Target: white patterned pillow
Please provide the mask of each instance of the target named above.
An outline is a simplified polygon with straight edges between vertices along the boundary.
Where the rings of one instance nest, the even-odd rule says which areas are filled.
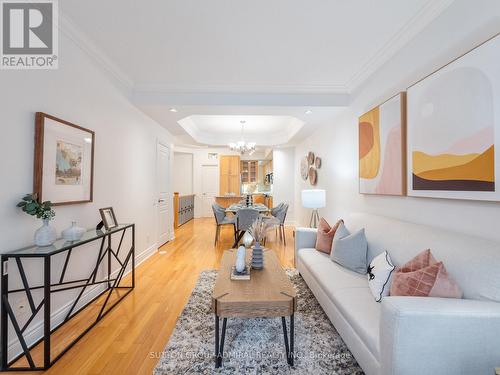
[[[368,268],[367,273],[369,287],[372,293],[375,298],[376,302],[380,302],[382,298],[389,295],[391,278],[392,273],[395,268],[393,264],[387,251],[385,251],[373,259]]]

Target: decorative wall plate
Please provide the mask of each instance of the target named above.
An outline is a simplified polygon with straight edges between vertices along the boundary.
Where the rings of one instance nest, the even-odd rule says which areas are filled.
[[[308,173],[309,175],[309,180],[312,186],[316,185],[317,181],[317,172],[315,168],[311,166]]]
[[[320,157],[316,157],[315,159],[315,163],[314,163],[316,168],[318,169],[321,168],[322,163],[322,159]]]
[[[313,165],[314,164],[315,156],[313,152],[309,152],[307,157],[309,165]]]
[[[308,157],[303,157],[301,160],[300,170],[301,176],[304,180],[306,180],[308,179],[309,167]]]

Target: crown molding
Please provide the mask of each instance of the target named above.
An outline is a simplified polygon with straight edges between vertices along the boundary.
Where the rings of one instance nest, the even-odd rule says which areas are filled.
[[[296,106],[301,107],[314,106],[349,106],[351,99],[348,93],[329,94],[288,93],[284,94],[262,93],[253,94],[228,92],[229,93],[211,92],[196,93],[190,92],[168,92],[140,91],[134,90],[133,95],[131,99],[134,104],[139,105],[199,106],[205,105],[220,106]]]
[[[345,85],[325,84],[285,84],[271,83],[249,84],[226,84],[222,83],[216,84],[189,84],[168,83],[164,84],[138,84],[134,85],[134,93],[174,94],[179,93],[192,93],[199,94],[208,93],[267,94],[343,94],[347,93],[347,88]]]
[[[70,39],[82,50],[96,62],[112,79],[127,96],[131,96],[134,84],[131,78],[126,74],[99,48],[83,33],[69,17],[61,12],[59,19],[59,28],[62,33]]]
[[[177,122],[193,140],[200,144],[215,146],[226,145],[236,140],[239,140],[240,135],[238,130],[234,133],[227,133],[218,131],[215,129],[200,129],[200,121],[203,121],[203,116],[191,115],[178,120]],[[304,127],[305,122],[293,116],[279,116],[285,118],[286,122],[282,128],[272,132],[268,132],[261,134],[245,134],[245,141],[255,142],[258,145],[267,147],[278,144],[286,144]],[[220,117],[239,117],[234,115],[227,116],[224,115]]]
[[[362,68],[349,79],[345,85],[349,93],[361,86],[365,81],[381,67],[402,48],[431,22],[455,1],[453,0],[431,0],[413,17],[379,50],[364,64]]]

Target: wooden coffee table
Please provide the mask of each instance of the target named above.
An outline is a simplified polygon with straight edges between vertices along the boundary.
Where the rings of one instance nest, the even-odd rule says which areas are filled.
[[[232,249],[224,252],[216,281],[212,298],[212,305],[215,316],[215,368],[222,366],[224,344],[227,322],[227,318],[236,318],[281,317],[285,344],[286,357],[289,365],[293,367],[294,357],[294,315],[296,308],[296,293],[289,279],[281,266],[277,257],[271,249],[264,249],[264,268],[260,270],[252,270],[250,280],[240,280],[236,281],[230,279],[231,267],[235,264],[236,250]],[[290,332],[288,337],[286,321],[285,317],[290,317]],[[220,318],[223,318],[222,331],[220,335],[219,322]],[[249,260],[251,254],[247,254]]]

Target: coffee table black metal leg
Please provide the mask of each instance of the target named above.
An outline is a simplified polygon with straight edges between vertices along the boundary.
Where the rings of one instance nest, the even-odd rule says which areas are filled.
[[[219,348],[219,318],[216,314],[215,317],[215,367],[218,368],[218,364]]]
[[[282,322],[285,345],[287,363],[291,366],[295,365],[294,364],[294,317],[293,313],[290,317],[290,340],[289,342],[288,336],[285,317],[282,317]]]
[[[215,317],[215,367],[218,368],[222,365],[223,354],[225,338],[227,322],[227,318],[223,318],[222,333],[220,339],[219,338],[219,318],[216,314]]]
[[[290,366],[294,367],[294,315],[293,313],[290,317],[290,349],[289,362]]]

